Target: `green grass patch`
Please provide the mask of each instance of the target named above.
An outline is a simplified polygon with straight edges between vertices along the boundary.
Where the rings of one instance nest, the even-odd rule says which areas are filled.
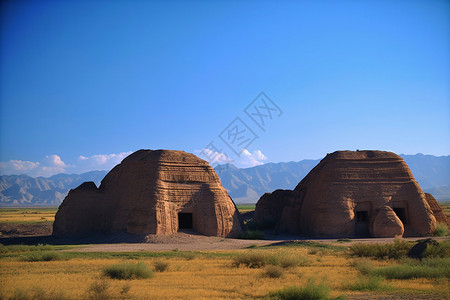
[[[377,259],[397,259],[406,258],[409,251],[412,247],[413,243],[402,240],[395,240],[394,243],[380,244],[359,243],[349,246],[349,255],[353,257],[369,257]]]
[[[297,266],[303,266],[308,265],[309,261],[307,258],[291,254],[280,252],[276,254],[271,254],[260,251],[249,251],[251,252],[242,253],[238,254],[233,257],[233,266],[238,267],[242,266],[250,268],[261,268],[268,265],[278,266],[282,268],[289,268]]]
[[[51,261],[66,260],[68,259],[64,256],[58,253],[54,252],[46,252],[42,253],[31,253],[21,258],[21,261],[32,262],[47,261]]]
[[[387,291],[392,289],[392,287],[384,283],[384,278],[381,276],[375,276],[371,275],[369,276],[361,277],[355,282],[349,285],[347,288],[354,291]]]
[[[0,214],[3,213],[12,213],[10,212],[19,213],[32,214],[36,214],[44,212],[48,213],[49,212],[54,212],[56,213],[58,209],[58,207],[25,207],[19,208],[21,207],[17,207],[15,208],[0,208]]]
[[[286,242],[276,243],[270,245],[264,246],[260,248],[267,247],[302,247],[307,248],[311,250],[315,250],[325,252],[325,251],[340,252],[346,251],[348,248],[347,246],[333,245],[324,243],[320,243],[308,241],[290,241]]]
[[[424,258],[442,257],[440,258],[450,257],[450,241],[443,241],[438,244],[440,245],[428,245],[423,255]]]
[[[449,230],[448,225],[442,222],[438,222],[438,223],[434,232],[434,236],[446,236],[449,234]]]
[[[211,252],[189,251],[181,251],[176,251],[148,252],[147,251],[131,252],[86,252],[66,251],[58,253],[65,259],[74,259],[78,258],[83,259],[113,259],[136,260],[148,258],[178,258],[187,260],[191,260],[197,257],[208,258],[222,258],[226,259],[235,256],[237,252]],[[20,245],[18,249],[13,248],[17,246],[3,246],[8,248],[5,253],[0,254],[0,259],[21,259],[28,254],[27,252],[34,253],[32,252],[40,253],[57,250],[70,249],[79,247],[80,246],[68,245],[60,246],[46,245],[42,247],[38,246],[24,246]]]
[[[395,265],[375,268],[370,271],[369,274],[377,276],[381,276],[387,279],[401,279],[424,278],[432,279],[435,278],[450,278],[450,257],[445,258],[426,258],[421,261],[410,259],[405,262],[406,263]]]
[[[1,254],[9,254],[29,252],[45,251],[58,250],[69,249],[74,248],[80,246],[68,245],[45,245],[41,244],[35,245],[4,245],[0,244],[0,256],[0,257],[4,256],[2,255]]]
[[[103,270],[103,274],[108,277],[114,279],[141,279],[152,278],[154,275],[153,271],[143,262],[139,262],[137,263],[123,263],[112,265],[107,267]]]
[[[365,275],[369,275],[372,270],[374,267],[372,263],[369,259],[358,259],[351,264],[351,266],[356,268],[361,274]]]
[[[294,286],[288,287],[280,290],[269,293],[266,299],[289,300],[303,300],[301,299],[310,300],[322,300],[329,299],[330,288],[322,283],[320,284],[316,284],[310,280],[305,287]],[[344,297],[339,297],[336,299],[344,299]]]
[[[240,204],[236,205],[238,210],[242,213],[242,212],[251,211],[255,210],[256,204]]]

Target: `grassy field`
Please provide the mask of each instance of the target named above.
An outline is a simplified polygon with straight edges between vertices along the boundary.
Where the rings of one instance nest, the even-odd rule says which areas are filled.
[[[40,207],[38,208],[0,208],[0,223],[36,223],[53,222],[57,209],[56,207]]]
[[[47,245],[29,246],[22,245],[0,246],[0,299],[216,299],[279,299],[283,293],[328,295],[331,300],[336,297],[355,299],[367,297],[413,299],[448,299],[450,295],[450,242],[446,241],[443,252],[432,252],[439,256],[418,261],[405,258],[406,249],[413,244],[402,241],[394,245],[348,246],[346,242],[335,246],[305,242],[283,246],[253,247],[241,250],[191,252],[193,251],[139,252],[105,252],[91,253],[75,251],[77,246],[60,245],[56,246]],[[25,223],[53,222],[56,208],[9,208],[0,210],[0,222]],[[135,268],[147,275],[141,279],[129,272]],[[254,210],[254,205],[238,205],[241,211]],[[448,216],[450,210],[450,203],[443,205]],[[111,270],[117,275],[111,276]]]
[[[440,203],[440,205],[444,211],[445,215],[449,218],[450,218],[450,202],[446,202],[444,203]]]
[[[432,299],[445,299],[449,294],[448,279],[445,275],[434,278],[388,279],[363,275],[361,265],[369,263],[375,271],[386,266],[402,264],[400,260],[388,260],[362,259],[349,256],[345,246],[339,247],[318,247],[313,244],[300,244],[287,247],[267,247],[230,251],[190,252],[177,251],[161,252],[95,253],[74,252],[64,246],[0,246],[0,299],[30,299],[45,295],[39,299],[229,299],[240,299],[263,298],[271,293],[286,287],[296,286],[303,287],[313,284],[323,284],[322,288],[330,290],[329,296],[334,298],[342,295],[356,299],[368,294],[379,297],[389,296],[411,298],[415,296]],[[135,264],[141,262],[153,272],[149,278],[124,280],[112,279],[104,274],[106,269],[120,263]],[[245,265],[246,261],[254,263],[251,267]]]
[[[236,205],[239,211],[239,212],[244,213],[246,212],[255,210],[255,208],[256,204],[239,204],[237,205]]]

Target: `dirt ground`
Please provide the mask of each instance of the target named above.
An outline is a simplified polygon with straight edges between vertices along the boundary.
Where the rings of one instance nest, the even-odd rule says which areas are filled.
[[[53,222],[49,222],[45,223],[31,223],[27,224],[19,223],[0,223],[0,237],[6,238],[32,236],[44,236],[52,234],[52,230]]]
[[[170,235],[149,235],[145,237],[136,238],[121,235],[109,236],[93,236],[86,238],[73,240],[59,239],[55,239],[51,237],[52,229],[52,224],[45,223],[35,224],[10,224],[0,223],[0,243],[7,244],[33,244],[38,243],[47,244],[84,244],[78,248],[72,249],[69,251],[94,252],[125,252],[148,251],[170,251],[174,250],[187,251],[201,251],[241,249],[256,246],[276,245],[282,243],[288,243],[294,241],[309,241],[328,244],[349,246],[353,243],[386,243],[393,242],[395,238],[377,238],[355,239],[314,239],[291,235],[274,235],[266,234],[265,240],[253,240],[213,237],[205,236],[189,230]],[[450,237],[432,237],[438,240],[450,240]],[[404,238],[407,240],[415,241],[422,238]]]
[[[204,236],[191,232],[180,232],[176,234],[160,236],[154,235],[148,235],[146,243],[129,243],[107,244],[99,244],[85,245],[79,248],[72,249],[69,251],[92,252],[126,252],[149,251],[169,251],[173,250],[190,251],[232,250],[235,249],[241,249],[256,246],[261,246],[276,245],[298,241],[307,241],[335,245],[348,246],[354,243],[386,243],[393,242],[395,238],[379,238],[357,239],[346,240],[345,242],[335,239],[316,239],[304,238],[297,236],[269,236],[264,240],[251,240],[215,237]],[[432,237],[438,240],[450,240],[450,237],[444,237],[442,238]],[[417,241],[420,238],[405,238],[405,240]]]

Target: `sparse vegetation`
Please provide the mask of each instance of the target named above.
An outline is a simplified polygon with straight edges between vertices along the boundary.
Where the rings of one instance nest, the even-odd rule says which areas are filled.
[[[439,257],[443,258],[448,257],[450,257],[450,241],[443,241],[438,244],[440,245],[428,245],[425,251],[423,256],[426,258]]]
[[[371,261],[367,259],[361,259],[354,261],[351,265],[357,269],[360,273],[364,275],[368,275],[371,271],[373,269],[373,265]]]
[[[88,298],[94,300],[107,300],[112,298],[112,294],[110,290],[110,286],[109,282],[105,280],[100,280],[102,281],[96,281],[92,283],[89,287],[87,291]]]
[[[284,252],[280,252],[276,254],[267,254],[263,252],[257,251],[251,251],[234,256],[233,260],[233,264],[235,267],[244,266],[250,268],[259,268],[263,267],[267,265],[271,265],[278,266],[284,268],[289,268],[299,266],[304,266],[308,264],[308,259],[304,257],[296,255],[291,255]]]
[[[434,236],[445,236],[449,234],[449,230],[448,225],[442,222],[438,222],[438,223],[434,232]]]
[[[357,291],[384,291],[391,290],[392,288],[384,283],[384,278],[380,276],[376,276],[370,275],[372,276],[367,276],[359,278],[356,282],[349,285],[348,287],[350,290]]]
[[[167,270],[169,265],[169,263],[165,261],[156,261],[152,264],[154,265],[155,271],[159,272],[163,272]]]
[[[104,275],[113,279],[139,279],[152,278],[154,275],[153,271],[143,262],[135,263],[122,263],[113,265],[108,267],[103,270]]]
[[[369,257],[377,259],[397,259],[406,258],[409,250],[412,248],[413,244],[409,242],[402,240],[395,240],[395,243],[379,244],[360,243],[349,246],[349,255],[359,257]]]
[[[240,213],[242,213],[255,210],[256,204],[239,204],[238,203],[237,208]]]
[[[237,267],[244,266],[250,268],[259,268],[264,267],[267,263],[268,265],[269,257],[267,254],[260,252],[255,252],[251,251],[253,252],[248,252],[237,255],[233,258],[233,266]]]
[[[445,258],[428,258],[421,261],[410,259],[405,262],[406,263],[395,265],[375,268],[370,271],[370,274],[378,276],[382,276],[388,279],[396,279],[429,278],[450,278],[450,257]]]
[[[57,207],[37,207],[35,208],[0,208],[0,223],[18,223],[27,224],[40,223],[53,222],[57,209]]]
[[[62,245],[64,246],[58,245],[57,246],[51,245],[45,245],[41,244],[35,245],[4,245],[0,244],[0,254],[16,253],[21,252],[31,252],[44,251],[55,250],[68,249],[74,246],[72,246]]]
[[[305,287],[295,286],[288,287],[278,291],[272,292],[268,295],[268,299],[291,300],[300,300],[304,299],[313,300],[318,300],[329,299],[328,296],[330,289],[322,283],[317,285],[317,284],[310,280]]]
[[[23,256],[21,260],[24,261],[30,262],[47,261],[53,261],[60,260],[64,259],[63,256],[55,252],[46,252],[42,253],[33,253],[29,255],[25,256]]]
[[[15,295],[17,299],[38,299],[34,287],[37,282],[46,291],[47,299],[51,299],[51,291],[55,283],[72,299],[141,299],[150,298],[161,299],[171,295],[181,298],[225,298],[229,299],[252,298],[262,298],[272,290],[284,289],[295,283],[297,289],[312,288],[308,278],[316,278],[317,282],[326,282],[331,291],[329,295],[336,297],[344,287],[353,297],[362,290],[364,295],[375,296],[380,292],[389,297],[414,298],[419,294],[427,293],[432,298],[446,298],[442,291],[448,281],[447,273],[442,271],[431,273],[430,269],[449,269],[446,253],[448,242],[441,242],[438,248],[428,247],[429,256],[421,260],[403,258],[396,260],[380,260],[369,257],[354,258],[341,251],[348,246],[333,246],[325,243],[296,242],[241,250],[206,251],[120,252],[82,252],[70,251],[58,252],[54,250],[61,246],[48,246],[48,250],[36,251],[18,247],[14,253],[8,245],[8,253],[0,254],[0,279],[2,283],[0,290],[0,299],[10,299]],[[105,270],[117,265],[137,265],[137,259],[152,271],[159,262],[167,263],[169,272],[165,272],[150,279],[119,281],[104,275]],[[54,252],[62,256],[63,260],[47,261],[39,260],[31,262],[21,260],[24,256],[39,255]],[[125,277],[126,272],[119,268],[118,277]],[[377,286],[377,278],[382,278],[379,290]],[[386,269],[394,266],[402,271]],[[272,298],[280,296],[274,290]],[[192,290],[192,282],[198,286]],[[392,280],[391,277],[407,279]],[[230,268],[231,264],[241,268]],[[311,251],[317,254],[312,256]]]
[[[272,265],[270,265],[265,268],[263,275],[270,278],[279,278],[283,276],[283,269],[280,267]]]
[[[12,296],[7,299],[11,300],[62,300],[69,299],[66,294],[63,290],[46,290],[40,287],[35,287],[28,290],[21,288],[15,289]]]

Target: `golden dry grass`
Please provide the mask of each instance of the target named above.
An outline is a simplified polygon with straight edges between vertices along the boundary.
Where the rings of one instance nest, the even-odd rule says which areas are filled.
[[[232,257],[214,255],[231,253],[226,251],[208,252],[209,255],[199,255],[190,260],[181,257],[161,258],[145,258],[140,260],[153,269],[153,262],[163,260],[169,264],[167,271],[155,273],[155,277],[151,279],[129,280],[116,280],[104,278],[101,271],[107,266],[124,261],[115,258],[97,259],[88,256],[64,261],[40,262],[22,262],[19,257],[1,257],[0,262],[0,298],[9,298],[17,289],[30,290],[40,287],[46,290],[64,290],[71,299],[87,299],[89,287],[95,282],[106,281],[110,283],[110,297],[120,298],[123,287],[129,285],[130,289],[126,296],[133,299],[246,299],[263,297],[272,291],[293,285],[306,285],[308,279],[313,278],[318,282],[324,282],[332,289],[331,296],[347,295],[356,297],[366,293],[350,291],[344,287],[361,276],[351,264],[352,260],[344,254],[330,251],[308,254],[308,248],[291,247],[293,248],[274,248],[239,250],[232,253],[240,253],[251,251],[262,251],[269,254],[302,256],[307,259],[308,265],[284,269],[282,278],[270,278],[263,275],[264,269],[237,268],[232,266]],[[427,294],[445,297],[443,293],[448,284],[448,280],[439,280],[417,279],[413,280],[393,280],[387,282],[395,288],[391,293],[403,295]],[[383,261],[374,261],[374,265],[385,265],[390,263]],[[374,295],[384,295],[376,292],[370,292]]]
[[[47,207],[43,208],[0,208],[0,223],[34,223],[53,222],[57,209],[56,207]]]
[[[450,218],[450,202],[446,202],[442,203],[439,203],[443,210],[445,215],[448,217],[446,218]]]

